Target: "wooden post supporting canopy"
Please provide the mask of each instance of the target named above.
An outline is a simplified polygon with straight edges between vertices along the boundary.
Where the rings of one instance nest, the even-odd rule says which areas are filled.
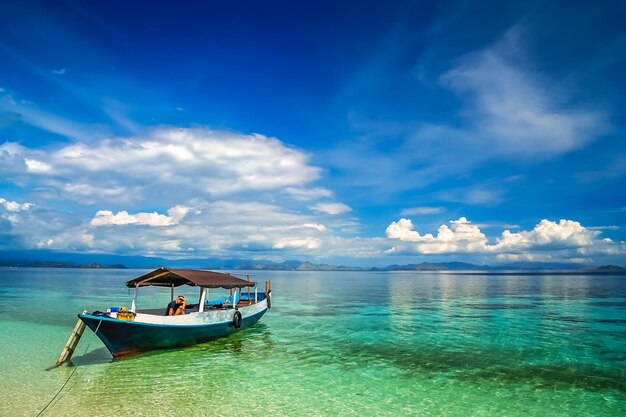
[[[198,310],[199,312],[203,312],[208,290],[208,288],[201,287],[200,292],[200,297],[198,306]]]
[[[138,295],[139,283],[136,283],[135,286],[135,291],[134,296],[131,302],[131,307],[130,311],[134,313],[136,312],[136,303]]]

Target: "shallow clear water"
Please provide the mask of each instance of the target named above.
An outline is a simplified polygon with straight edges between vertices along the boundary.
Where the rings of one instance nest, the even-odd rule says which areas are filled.
[[[507,275],[398,272],[256,272],[256,281],[272,280],[273,309],[253,328],[207,344],[181,349],[155,352],[113,361],[101,342],[87,329],[71,365],[47,370],[55,362],[72,329],[78,312],[104,309],[113,305],[129,305],[131,297],[123,282],[143,272],[134,270],[0,269],[0,415],[36,416],[75,370],[73,377],[44,415],[50,416],[261,415],[323,416],[376,415],[455,416],[626,416],[626,275]],[[139,308],[164,307],[169,300],[169,290],[148,289],[139,293]],[[182,292],[190,298],[195,297],[193,290]]]

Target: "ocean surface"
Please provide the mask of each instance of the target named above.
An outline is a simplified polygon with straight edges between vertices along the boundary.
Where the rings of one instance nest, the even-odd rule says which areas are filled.
[[[626,416],[626,275],[472,274],[413,272],[255,272],[254,281],[272,280],[273,307],[256,326],[211,343],[113,360],[101,342],[87,328],[70,366],[48,369],[55,363],[76,321],[76,313],[121,305],[130,306],[131,295],[123,283],[144,271],[0,268],[0,416],[36,416],[68,380],[67,385],[42,415],[53,416],[337,416]],[[169,289],[140,289],[138,308],[165,307],[170,298]],[[197,297],[195,290],[180,290],[190,299]]]

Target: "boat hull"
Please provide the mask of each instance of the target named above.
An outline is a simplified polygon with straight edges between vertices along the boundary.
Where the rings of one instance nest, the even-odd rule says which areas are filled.
[[[152,350],[192,345],[209,341],[226,336],[239,330],[251,327],[267,312],[267,306],[248,315],[241,308],[242,318],[240,328],[236,328],[232,320],[211,323],[189,324],[167,324],[120,320],[104,316],[96,316],[89,314],[79,314],[78,316],[101,340],[114,358],[124,357]]]

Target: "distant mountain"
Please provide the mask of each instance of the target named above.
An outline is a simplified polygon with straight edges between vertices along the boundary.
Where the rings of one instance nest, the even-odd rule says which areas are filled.
[[[625,271],[625,269],[619,266],[615,265],[604,265],[596,268],[595,267],[595,271],[608,272],[612,272]]]
[[[210,258],[196,259],[170,259],[158,257],[131,256],[90,253],[70,253],[50,251],[0,251],[0,266],[32,266],[33,263],[38,264],[49,263],[51,267],[63,267],[62,264],[75,265],[87,265],[91,264],[106,265],[116,265],[134,269],[149,269],[164,266],[183,268],[228,269],[234,269],[245,263],[250,263],[251,260]],[[257,265],[272,264],[268,261],[254,261]]]
[[[570,271],[589,269],[589,265],[584,265],[572,263],[543,262],[518,262],[516,263],[501,264],[499,265],[486,267],[490,270],[537,270]]]
[[[381,269],[387,271],[431,271],[454,270],[476,270],[485,269],[485,266],[479,266],[467,263],[459,262],[428,263],[424,262],[419,264],[397,265],[391,265]]]
[[[0,251],[0,266],[25,267],[93,268],[118,268],[149,269],[165,266],[179,268],[190,268],[224,270],[306,271],[461,271],[548,271],[613,272],[625,272],[622,267],[615,265],[606,265],[598,267],[577,264],[528,262],[501,264],[494,266],[473,264],[461,262],[419,263],[420,264],[392,265],[383,268],[375,267],[360,267],[338,266],[327,264],[317,264],[306,261],[288,260],[280,263],[262,260],[206,258],[190,259],[171,259],[156,257],[113,255],[104,254],[66,253],[50,251]]]
[[[262,264],[258,263],[248,263],[237,266],[235,269],[240,270],[269,270],[292,271],[335,271],[358,270],[364,270],[364,268],[355,267],[337,266],[326,264],[314,264],[307,261],[304,262],[300,261],[286,261],[281,263],[266,263]]]
[[[43,261],[19,260],[4,260],[0,259],[0,266],[17,267],[46,268],[71,268],[94,269],[127,269],[124,265],[119,264],[105,265],[101,265],[97,263],[82,264],[71,262]]]

